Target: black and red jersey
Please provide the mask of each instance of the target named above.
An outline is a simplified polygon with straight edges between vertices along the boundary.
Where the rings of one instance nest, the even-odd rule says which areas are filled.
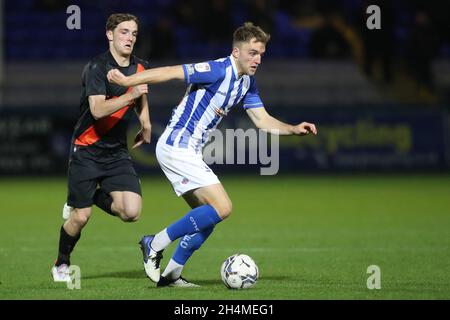
[[[126,67],[119,66],[109,50],[93,59],[84,67],[82,74],[82,92],[80,102],[80,115],[75,128],[72,140],[73,144],[79,146],[94,146],[103,149],[108,149],[127,148],[127,131],[129,120],[134,112],[133,105],[125,106],[114,113],[102,118],[96,120],[92,115],[90,111],[88,97],[92,95],[104,95],[108,99],[114,99],[124,94],[131,89],[110,83],[107,79],[107,74],[110,69],[118,69],[125,75],[131,75],[149,68],[148,62],[133,56],[130,57],[130,64]]]

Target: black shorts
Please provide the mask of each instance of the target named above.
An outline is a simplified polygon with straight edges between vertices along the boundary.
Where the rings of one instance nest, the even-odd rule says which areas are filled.
[[[68,193],[67,204],[72,207],[77,208],[91,207],[94,203],[93,198],[98,185],[107,193],[114,191],[129,191],[141,195],[141,189],[140,182],[129,155],[126,149],[121,149],[112,151],[99,149],[94,147],[72,147],[72,151],[69,159],[68,176]]]

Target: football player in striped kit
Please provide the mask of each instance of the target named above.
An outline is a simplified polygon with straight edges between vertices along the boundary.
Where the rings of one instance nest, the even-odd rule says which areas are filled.
[[[140,242],[147,276],[159,286],[193,287],[198,286],[181,277],[183,267],[194,252],[203,244],[213,231],[216,224],[229,217],[232,211],[232,203],[227,193],[217,177],[202,159],[202,149],[208,140],[208,136],[217,126],[223,117],[236,105],[241,105],[257,128],[279,135],[306,135],[310,133],[317,134],[315,125],[307,122],[291,125],[278,120],[268,114],[259,95],[254,76],[260,63],[270,36],[259,27],[248,22],[234,31],[232,53],[228,57],[205,62],[149,69],[141,73],[126,77],[118,70],[111,70],[108,74],[108,80],[123,86],[158,83],[176,79],[185,81],[189,86],[184,97],[174,111],[168,125],[158,141],[156,149],[156,155],[161,168],[170,182],[176,194],[183,197],[192,209],[180,219],[154,235],[144,236]],[[181,237],[179,244],[162,275],[159,270],[163,250],[172,242]]]

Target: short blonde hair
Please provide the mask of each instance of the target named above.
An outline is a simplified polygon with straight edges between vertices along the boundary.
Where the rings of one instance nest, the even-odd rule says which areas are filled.
[[[246,22],[234,31],[233,38],[233,46],[237,46],[237,43],[244,42],[248,42],[255,37],[257,42],[261,42],[265,44],[269,41],[271,36],[267,33],[262,30],[259,26],[255,26],[252,22]]]

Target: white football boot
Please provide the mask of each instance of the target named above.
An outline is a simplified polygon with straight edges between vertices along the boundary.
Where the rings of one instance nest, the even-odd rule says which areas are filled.
[[[161,276],[160,279],[157,284],[157,287],[166,287],[166,286],[170,287],[189,288],[196,288],[200,287],[199,285],[192,283],[180,276],[179,278],[175,280],[171,280]]]
[[[139,242],[139,244],[143,254],[143,258],[144,268],[147,275],[150,280],[156,283],[158,283],[160,279],[160,262],[163,257],[162,255],[162,251],[157,252],[152,249],[150,245],[153,239],[154,239],[154,235],[149,235],[143,237]]]
[[[69,266],[65,264],[63,264],[59,266],[53,266],[51,270],[52,275],[54,282],[71,282],[71,280],[69,272]]]

